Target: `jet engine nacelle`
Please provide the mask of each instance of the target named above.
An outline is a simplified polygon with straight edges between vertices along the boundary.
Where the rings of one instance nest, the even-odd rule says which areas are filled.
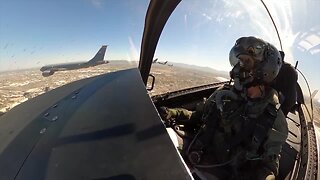
[[[44,71],[43,70],[42,74],[45,78],[46,77],[50,76],[54,74],[54,71],[48,70]]]

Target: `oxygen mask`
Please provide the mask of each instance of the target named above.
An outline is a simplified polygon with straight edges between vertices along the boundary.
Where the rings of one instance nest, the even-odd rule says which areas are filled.
[[[237,40],[235,44],[232,48],[229,54],[229,60],[233,68],[230,72],[230,76],[234,81],[234,86],[238,91],[242,91],[246,88],[252,86],[262,84],[267,84],[271,82],[277,75],[282,64],[281,57],[279,51],[272,45],[260,39],[253,37],[242,37]]]

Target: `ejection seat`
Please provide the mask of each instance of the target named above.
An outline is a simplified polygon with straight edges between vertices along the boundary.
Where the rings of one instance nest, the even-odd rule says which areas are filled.
[[[290,111],[294,110],[295,105],[297,100],[297,90],[299,90],[299,86],[297,83],[298,75],[296,69],[290,64],[283,61],[284,62],[277,76],[272,85],[272,87],[278,91],[280,95],[281,109],[286,116]],[[285,53],[281,52],[281,55],[284,60],[284,54]]]
[[[279,174],[277,177],[279,179],[287,179],[290,175],[296,161],[296,158],[300,150],[300,145],[301,140],[299,128],[300,124],[298,127],[299,120],[295,118],[291,119],[293,117],[287,113],[296,111],[297,104],[301,103],[300,101],[302,93],[299,84],[297,83],[298,75],[296,69],[290,64],[283,61],[283,64],[280,70],[278,75],[274,81],[272,87],[277,90],[280,95],[280,99],[281,107],[280,107],[287,119],[289,131],[287,142],[283,145],[281,154]],[[284,58],[284,54],[285,53],[281,52],[282,58]]]

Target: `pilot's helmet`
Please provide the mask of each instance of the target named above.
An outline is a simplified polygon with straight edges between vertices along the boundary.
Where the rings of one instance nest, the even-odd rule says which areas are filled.
[[[282,58],[279,52],[276,47],[269,43],[261,39],[254,37],[242,37],[237,40],[235,44],[232,48],[229,54],[229,60],[233,68],[230,74],[231,78],[235,80],[235,85],[239,86],[241,90],[243,86],[246,87],[254,85],[263,84],[270,84],[277,76],[282,65]]]

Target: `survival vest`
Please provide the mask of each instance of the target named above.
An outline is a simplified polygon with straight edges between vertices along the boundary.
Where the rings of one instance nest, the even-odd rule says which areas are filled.
[[[203,125],[193,142],[196,142],[190,144],[189,153],[200,152],[201,156],[211,155],[215,154],[218,162],[229,160],[241,149],[243,151],[252,152],[260,156],[263,152],[262,145],[266,139],[269,131],[272,127],[277,116],[277,110],[276,106],[278,103],[277,92],[271,88],[266,91],[267,93],[264,98],[256,101],[248,101],[243,99],[240,94],[233,92],[231,86],[225,86],[219,89],[209,97],[206,103],[203,116]],[[201,163],[200,159],[194,159],[194,164]],[[205,159],[199,156],[197,158]]]

